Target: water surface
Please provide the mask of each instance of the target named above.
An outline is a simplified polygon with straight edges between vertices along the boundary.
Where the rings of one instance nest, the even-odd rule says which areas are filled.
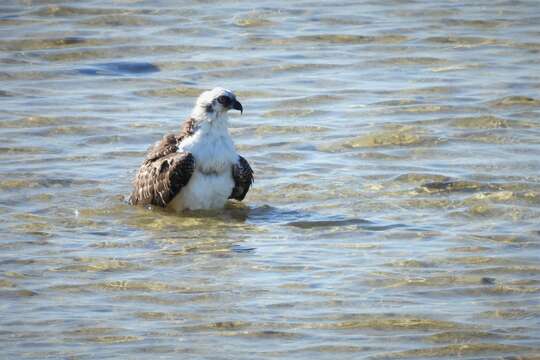
[[[221,1],[217,4],[201,1],[7,1],[0,6],[0,232],[0,340],[2,358],[44,359],[137,358],[286,359],[534,359],[540,350],[540,19],[537,1],[454,1],[443,5],[425,1],[296,1]],[[256,183],[244,202],[218,212],[180,215],[126,205],[131,181],[147,147],[165,133],[177,130],[200,92],[216,85],[234,89],[245,107],[244,116],[231,115],[231,131],[240,153],[250,161],[256,172]]]

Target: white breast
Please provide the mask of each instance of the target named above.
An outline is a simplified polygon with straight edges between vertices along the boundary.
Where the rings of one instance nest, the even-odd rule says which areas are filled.
[[[219,124],[210,125],[212,124],[205,123],[194,134],[183,141],[179,145],[179,151],[186,151],[191,153],[195,159],[195,166],[203,172],[208,173],[220,173],[226,169],[229,170],[231,165],[237,161],[238,157],[231,138],[225,125]]]
[[[231,193],[234,186],[234,182],[231,174],[224,172],[220,174],[211,175],[207,175],[197,170],[195,170],[189,182],[173,200],[169,203],[169,207],[178,212],[187,209],[193,210],[208,209],[214,209],[223,208],[227,201]]]
[[[226,127],[218,125],[214,126],[205,124],[197,132],[180,143],[178,151],[186,151],[191,153],[195,160],[195,169],[188,183],[168,206],[177,211],[188,210],[223,208],[234,187],[234,181],[232,177],[232,165],[237,162],[238,156]]]

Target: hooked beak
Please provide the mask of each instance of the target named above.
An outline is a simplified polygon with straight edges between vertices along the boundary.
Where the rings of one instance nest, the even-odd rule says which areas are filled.
[[[233,104],[232,108],[236,110],[239,110],[243,115],[243,109],[242,104],[235,99],[233,103]]]

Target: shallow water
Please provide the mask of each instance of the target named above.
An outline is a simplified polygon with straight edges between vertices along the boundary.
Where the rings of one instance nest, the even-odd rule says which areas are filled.
[[[59,2],[7,0],[0,7],[0,139],[0,332],[1,358],[103,358],[322,359],[440,359],[537,358],[540,348],[540,10],[536,1],[455,1],[444,5],[423,1],[354,2],[220,1],[219,5],[201,1],[100,1]],[[131,181],[147,147],[164,133],[177,130],[200,92],[217,85],[235,89],[245,108],[244,116],[231,115],[231,131],[239,150],[254,166],[257,181],[244,202],[215,213],[194,213],[182,217],[163,211],[132,207],[125,204]]]

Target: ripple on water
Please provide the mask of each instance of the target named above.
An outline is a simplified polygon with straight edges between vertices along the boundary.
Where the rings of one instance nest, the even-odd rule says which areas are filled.
[[[73,36],[74,37],[67,37],[50,39],[42,38],[18,40],[0,40],[0,47],[13,51],[23,51],[47,49],[55,49],[59,48],[81,46],[81,45],[90,46],[106,44],[108,42],[103,39],[91,39]]]
[[[502,19],[444,19],[443,22],[449,26],[458,27],[469,27],[483,29],[489,29],[501,27],[505,27],[509,25],[509,22]]]
[[[159,22],[150,17],[132,14],[128,13],[109,14],[102,14],[97,16],[87,17],[76,22],[82,25],[92,28],[93,27],[99,28],[112,26],[113,27],[143,27],[155,25],[159,25]]]
[[[288,126],[266,125],[260,125],[255,128],[255,134],[260,136],[267,135],[273,135],[290,134],[292,135],[300,133],[321,133],[329,131],[330,129],[325,127],[315,126],[308,126],[310,125],[302,126]],[[252,129],[248,128],[242,131],[248,132]]]
[[[84,68],[78,70],[81,74],[88,75],[98,75],[102,76],[107,75],[111,76],[126,75],[140,75],[158,72],[160,71],[159,67],[151,63],[143,62],[129,62],[114,62],[99,64],[94,65],[90,67]]]
[[[92,118],[76,116],[64,116],[60,117],[42,116],[27,116],[15,120],[3,121],[0,124],[0,128],[36,128],[47,127],[62,126],[79,124],[87,121],[98,120]]]
[[[332,221],[328,220],[300,221],[288,222],[287,225],[296,227],[304,229],[310,229],[324,227],[336,227],[341,226],[362,225],[369,224],[372,222],[362,219],[345,219],[343,220],[334,220]]]
[[[185,96],[194,97],[199,95],[203,91],[199,88],[192,87],[176,86],[178,87],[164,88],[154,89],[148,90],[144,90],[136,91],[135,94],[142,97],[156,97],[160,98],[167,97],[176,97]]]
[[[375,66],[399,65],[403,66],[404,65],[409,65],[413,66],[420,65],[435,65],[448,64],[449,62],[448,60],[434,57],[392,57],[390,58],[381,59],[377,60],[374,60],[369,64]]]
[[[5,156],[3,155],[10,156],[17,155],[40,154],[47,153],[48,151],[46,148],[33,146],[26,146],[22,147],[0,147],[0,156]]]
[[[514,120],[506,119],[490,115],[483,116],[467,117],[450,119],[448,122],[449,125],[457,128],[478,129],[486,129],[509,128],[536,128],[540,126],[540,125],[533,122],[528,121],[524,120]]]
[[[74,264],[66,265],[51,270],[57,272],[113,272],[136,271],[144,270],[145,267],[129,261],[114,259],[102,260],[104,259],[74,259]]]
[[[278,38],[258,37],[254,36],[249,38],[249,41],[261,45],[276,45],[274,46],[286,45],[311,43],[344,44],[368,44],[372,43],[381,44],[397,44],[402,43],[408,40],[408,36],[397,34],[392,34],[376,36],[364,35],[342,34],[321,34],[317,35],[304,35],[285,38]]]
[[[406,359],[453,357],[476,356],[486,356],[500,354],[526,353],[533,354],[534,352],[534,348],[523,346],[486,343],[468,343],[466,344],[455,344],[441,347],[417,349],[388,353],[376,356],[373,358],[380,359]]]
[[[417,127],[407,126],[403,126],[396,129],[390,129],[360,136],[343,141],[319,146],[319,149],[323,151],[334,152],[357,148],[389,147],[402,146],[433,146],[442,142],[443,140],[431,134],[425,129]]]
[[[71,16],[76,17],[80,15],[104,15],[109,14],[122,13],[128,11],[127,9],[118,8],[114,8],[84,7],[76,7],[60,5],[45,5],[47,6],[42,6],[35,9],[31,12],[32,15],[46,17],[69,17]]]
[[[493,332],[489,332],[477,330],[478,331],[470,330],[463,330],[458,332],[454,331],[446,331],[437,333],[432,335],[425,338],[426,341],[437,343],[470,343],[471,340],[478,341],[484,341],[520,339],[525,339],[528,337],[523,336],[508,334]]]
[[[535,309],[511,309],[491,311],[484,312],[478,315],[480,318],[495,319],[540,319],[540,308],[536,307]]]
[[[392,180],[397,182],[412,183],[427,183],[423,186],[429,187],[428,188],[432,187],[436,188],[440,186],[445,188],[445,186],[441,184],[446,184],[450,182],[448,177],[443,175],[436,174],[422,173],[408,173],[399,175]],[[432,185],[426,185],[430,183]]]
[[[440,192],[474,192],[478,191],[499,190],[500,188],[495,184],[488,184],[477,182],[472,181],[456,180],[452,180],[448,181],[440,181],[430,182],[422,184],[421,190],[429,193]]]
[[[0,277],[2,353],[9,358],[178,358],[187,353],[194,358],[226,357],[249,359],[464,358],[537,358],[540,230],[539,123],[540,98],[538,8],[534,1],[458,2],[438,7],[425,0],[380,2],[201,2],[125,1],[49,2],[42,0],[0,4],[0,75],[3,118],[0,122]],[[257,178],[245,201],[220,211],[177,214],[153,207],[131,207],[125,201],[135,171],[149,145],[164,133],[176,130],[200,92],[216,85],[234,89],[247,111],[231,116],[231,133],[239,152],[251,162]]]
[[[442,37],[430,37],[426,39],[426,41],[439,44],[447,44],[452,45],[456,47],[475,47],[492,45],[496,45],[501,46],[508,45],[509,42],[507,42],[492,38],[478,37],[449,36]]]
[[[36,188],[65,188],[77,185],[95,185],[99,183],[93,180],[85,179],[62,178],[48,177],[41,177],[43,178],[31,179],[16,179],[4,180],[0,181],[0,188],[8,190],[12,189],[13,190],[19,189]]]
[[[427,331],[457,329],[463,328],[463,325],[455,322],[446,321],[410,316],[399,316],[391,314],[383,314],[379,315],[367,314],[350,314],[346,316],[329,317],[328,322],[322,323],[318,323],[306,326],[310,327],[312,326],[320,328],[341,329],[367,329],[389,331],[399,331],[401,330],[413,332],[418,331]]]
[[[490,101],[489,105],[497,107],[525,106],[540,107],[540,100],[531,97],[521,96],[510,96]]]
[[[255,28],[272,26],[276,25],[276,22],[272,20],[266,18],[265,14],[250,14],[249,16],[245,16],[241,18],[236,19],[234,23],[235,25],[240,27]]]

